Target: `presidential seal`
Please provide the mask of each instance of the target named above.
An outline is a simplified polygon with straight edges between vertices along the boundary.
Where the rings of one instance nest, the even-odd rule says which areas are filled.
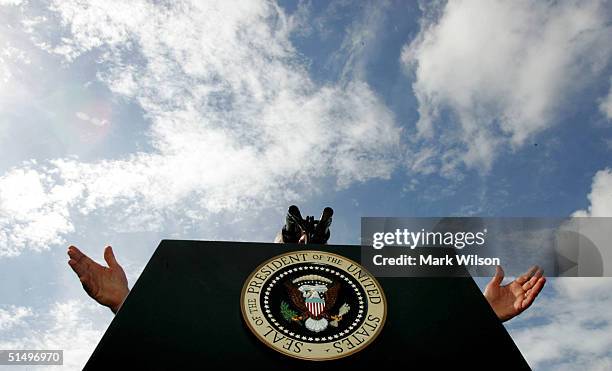
[[[241,292],[241,311],[246,324],[259,340],[275,350],[291,357],[314,361],[329,360],[348,356],[363,349],[376,338],[383,328],[386,317],[386,302],[383,290],[375,278],[357,263],[342,256],[322,251],[299,251],[279,255],[261,264],[247,279]]]

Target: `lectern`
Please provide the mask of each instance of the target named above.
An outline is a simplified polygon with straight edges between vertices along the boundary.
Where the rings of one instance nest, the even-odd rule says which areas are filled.
[[[387,303],[386,321],[378,337],[363,350],[343,358],[321,361],[309,361],[289,357],[268,347],[250,331],[241,314],[241,293],[245,281],[259,265],[277,255],[292,251],[300,251],[304,246],[292,244],[163,240],[158,247],[120,310],[115,317],[85,366],[85,370],[132,369],[155,370],[213,369],[221,367],[240,367],[246,369],[347,369],[425,369],[529,369],[527,363],[471,278],[379,278]],[[307,246],[309,250],[330,252],[360,262],[360,246],[325,245],[321,246]]]

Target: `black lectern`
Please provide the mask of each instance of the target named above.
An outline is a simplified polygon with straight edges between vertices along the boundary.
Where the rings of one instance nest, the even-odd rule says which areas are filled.
[[[215,369],[221,366],[255,369],[333,369],[350,367],[360,369],[381,367],[403,369],[530,369],[523,357],[471,278],[378,278],[387,297],[387,318],[383,330],[375,341],[361,352],[342,359],[316,362],[290,358],[267,347],[250,332],[241,316],[240,296],[243,283],[258,265],[274,256],[304,247],[292,244],[163,240],[160,244],[117,315],[112,322],[85,366],[87,370],[126,368],[152,370]],[[360,262],[360,246],[327,245],[323,246],[308,246],[308,250],[321,250],[335,253]]]

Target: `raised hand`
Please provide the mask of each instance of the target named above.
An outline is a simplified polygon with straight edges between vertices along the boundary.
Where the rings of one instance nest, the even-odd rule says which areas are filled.
[[[484,295],[494,311],[500,320],[506,321],[518,315],[528,308],[533,302],[543,287],[546,280],[543,276],[543,271],[537,266],[533,266],[528,271],[505,286],[501,286],[504,276],[504,270],[498,265],[495,275],[485,288]]]
[[[69,246],[67,253],[71,259],[67,262],[79,278],[87,294],[99,303],[110,308],[116,314],[129,292],[128,283],[127,278],[123,269],[118,263],[115,257],[111,246],[106,246],[104,253],[104,258],[109,267],[101,265],[94,261],[83,253],[75,246]]]

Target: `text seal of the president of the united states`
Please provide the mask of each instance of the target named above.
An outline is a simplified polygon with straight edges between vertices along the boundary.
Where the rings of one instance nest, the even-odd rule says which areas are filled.
[[[288,356],[308,360],[329,360],[348,356],[362,350],[374,340],[383,328],[386,317],[386,300],[382,288],[375,278],[357,263],[342,256],[322,251],[297,251],[283,254],[270,259],[259,266],[246,280],[241,295],[241,310],[245,321],[254,334],[266,345]]]

